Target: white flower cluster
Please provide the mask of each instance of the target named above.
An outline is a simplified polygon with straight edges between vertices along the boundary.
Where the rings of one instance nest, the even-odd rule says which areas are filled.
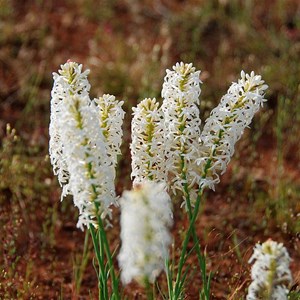
[[[58,122],[61,129],[61,136],[63,141],[69,141],[64,143],[64,153],[67,163],[70,176],[69,181],[69,188],[73,196],[74,204],[79,210],[79,218],[77,226],[83,229],[83,225],[87,225],[91,223],[95,224],[94,219],[96,216],[96,211],[95,202],[99,207],[99,211],[103,217],[110,213],[110,205],[115,203],[114,179],[111,170],[111,163],[107,156],[105,146],[105,139],[99,127],[97,111],[90,105],[90,101],[88,97],[70,96],[64,99],[64,108],[61,113],[62,120]]]
[[[241,78],[237,83],[233,83],[205,123],[202,134],[200,128],[201,122],[199,114],[200,74],[191,64],[185,64],[181,62],[173,66],[173,70],[167,70],[162,91],[163,103],[160,108],[156,99],[146,98],[133,108],[131,152],[132,158],[133,191],[124,192],[121,201],[121,232],[122,246],[118,259],[122,271],[121,278],[124,283],[128,283],[133,279],[142,282],[146,279],[152,283],[163,269],[171,239],[169,228],[172,224],[171,201],[166,189],[171,188],[174,193],[179,190],[193,202],[196,194],[206,187],[213,188],[219,181],[219,175],[224,173],[234,152],[234,146],[265,100],[264,94],[267,87],[259,75],[241,73]],[[89,97],[90,85],[87,78],[89,71],[82,72],[82,65],[72,62],[66,62],[58,73],[54,73],[54,86],[52,91],[49,153],[54,172],[63,188],[62,198],[68,194],[73,195],[75,205],[79,210],[78,227],[96,225],[96,219],[99,215],[103,218],[111,213],[110,206],[117,203],[114,184],[116,165],[122,139],[123,103],[116,100],[114,96],[107,95],[91,101]],[[291,276],[288,266],[290,259],[283,245],[271,241],[256,246],[251,261],[256,260],[252,270],[253,282],[250,286],[247,300],[259,299],[260,293],[266,288],[270,295],[275,295],[273,299],[286,299],[287,291],[285,285],[291,281]]]
[[[249,261],[251,263],[255,261],[251,271],[251,277],[253,281],[250,285],[248,291],[247,300],[258,300],[262,299],[283,300],[288,299],[288,291],[287,287],[292,281],[292,277],[289,265],[291,260],[286,248],[280,243],[270,240],[269,240],[261,245],[257,244],[254,249],[254,252]]]
[[[213,188],[220,181],[219,176],[224,173],[233,154],[235,145],[240,138],[244,130],[250,123],[254,115],[266,100],[264,94],[267,87],[259,75],[252,74],[246,74],[242,70],[240,81],[232,84],[218,106],[212,111],[210,116],[206,121],[202,133],[200,129],[201,121],[199,115],[199,97],[201,92],[199,75],[201,71],[196,71],[192,64],[185,64],[181,62],[173,66],[173,70],[167,70],[162,91],[163,103],[160,109],[156,101],[152,103],[150,99],[142,101],[134,111],[134,117],[132,123],[132,143],[131,147],[132,161],[132,175],[135,183],[139,183],[145,178],[157,181],[169,181],[169,186],[175,194],[177,190],[183,191],[184,198],[189,191],[191,200],[195,200],[195,194],[206,187]],[[146,102],[150,109],[144,108]]]
[[[122,141],[122,126],[125,113],[122,107],[124,102],[116,100],[115,96],[107,94],[104,94],[103,97],[95,98],[94,101],[97,105],[99,112],[99,119],[103,134],[106,140],[106,149],[107,153],[111,160],[114,168],[116,167],[117,161],[117,156],[122,153],[120,149]]]
[[[259,75],[255,75],[252,71],[250,75],[241,71],[241,78],[237,83],[233,83],[228,90],[227,94],[222,98],[220,103],[216,108],[212,110],[210,117],[206,121],[201,136],[201,146],[199,149],[199,156],[196,161],[200,169],[200,180],[199,185],[202,189],[206,187],[213,189],[215,184],[219,183],[219,174],[223,174],[226,170],[228,164],[234,152],[234,148],[236,143],[240,138],[245,128],[250,124],[253,117],[266,100],[263,95],[268,86],[264,84],[264,82]]]
[[[69,174],[65,155],[63,151],[63,143],[59,126],[58,121],[61,120],[61,112],[64,108],[64,98],[74,95],[79,95],[83,97],[88,96],[90,88],[90,85],[87,79],[87,75],[89,74],[89,69],[82,73],[82,66],[74,62],[68,62],[61,66],[61,69],[59,70],[59,74],[53,72],[54,84],[51,94],[51,110],[49,132],[50,137],[49,148],[50,157],[53,168],[54,174],[58,176],[58,180],[63,189],[62,194],[62,198],[70,193],[68,184],[69,180]]]
[[[132,142],[130,146],[132,159],[132,170],[131,177],[134,178],[133,185],[139,184],[145,180],[151,180],[156,182],[167,181],[167,177],[164,149],[165,146],[164,141],[164,131],[162,119],[162,111],[158,108],[159,104],[155,99],[146,98],[138,104],[136,108],[133,108],[133,114],[131,130],[132,134]]]
[[[79,220],[77,226],[81,228],[90,224],[96,225],[95,219],[98,213],[103,218],[111,213],[110,206],[116,203],[115,189],[114,184],[115,172],[114,167],[117,153],[115,149],[120,143],[122,134],[121,125],[124,114],[121,110],[121,104],[116,102],[113,96],[108,97],[105,95],[99,102],[100,107],[90,100],[88,92],[90,88],[87,78],[88,70],[81,74],[82,66],[72,62],[62,65],[59,74],[54,73],[54,86],[52,92],[50,130],[50,143],[49,152],[54,171],[63,187],[62,198],[67,194],[73,195],[74,204],[79,210]],[[108,114],[117,118],[114,123],[103,122],[102,108],[107,104],[111,105]]]
[[[141,283],[147,280],[152,283],[164,268],[165,259],[168,257],[168,252],[171,241],[171,237],[168,229],[172,224],[171,200],[166,190],[165,184],[148,181],[144,181],[142,185],[138,185],[131,191],[125,191],[120,202],[122,210],[121,219],[121,233],[122,247],[118,259],[122,271],[121,276],[122,281],[125,285],[134,279]]]
[[[198,175],[195,169],[195,160],[197,157],[199,147],[200,127],[201,121],[199,115],[199,97],[201,92],[199,75],[201,71],[196,71],[192,64],[185,64],[181,62],[176,64],[172,70],[168,70],[164,80],[162,92],[163,101],[162,108],[164,115],[166,153],[168,166],[168,170],[173,177],[171,187],[175,194],[177,189],[182,191],[184,184],[188,184],[190,191],[198,180]]]

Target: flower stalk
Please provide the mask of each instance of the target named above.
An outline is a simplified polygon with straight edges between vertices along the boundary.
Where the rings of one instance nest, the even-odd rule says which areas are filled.
[[[85,226],[89,229],[93,242],[96,257],[98,264],[97,277],[98,275],[99,299],[120,299],[118,280],[115,274],[112,257],[106,235],[103,220],[108,221],[107,217],[111,218],[111,205],[117,205],[114,185],[116,157],[119,152],[115,149],[120,146],[122,133],[121,129],[124,113],[121,108],[122,102],[117,102],[114,97],[105,95],[97,101],[91,101],[88,94],[90,86],[87,79],[88,70],[82,73],[82,66],[71,61],[61,66],[58,74],[54,73],[54,86],[52,91],[50,133],[50,155],[54,170],[58,177],[60,183],[63,187],[62,197],[68,194],[73,195],[74,204],[79,210],[79,219],[77,225],[83,230]],[[115,117],[116,121],[114,124],[101,122],[102,113],[99,119],[99,112],[105,105],[110,107],[107,112],[109,118]],[[110,277],[112,282],[112,296],[107,284]]]
[[[165,139],[169,140],[167,152],[169,171],[175,176],[173,180],[173,190],[181,190],[185,201],[184,204],[188,214],[189,220],[189,228],[183,243],[173,295],[175,300],[181,297],[185,276],[182,276],[182,268],[187,257],[186,247],[192,234],[194,242],[203,283],[203,294],[209,297],[209,279],[206,274],[206,267],[205,258],[201,253],[201,249],[195,228],[195,222],[199,211],[201,194],[195,187],[198,180],[198,176],[194,168],[195,162],[198,152],[198,141],[200,134],[200,127],[201,121],[199,115],[200,113],[197,105],[199,105],[199,97],[201,92],[199,75],[201,71],[196,71],[192,64],[185,64],[181,63],[175,65],[172,71],[168,70],[163,86],[162,95],[164,99],[162,107],[164,113],[165,123]],[[193,212],[192,204],[195,207]]]

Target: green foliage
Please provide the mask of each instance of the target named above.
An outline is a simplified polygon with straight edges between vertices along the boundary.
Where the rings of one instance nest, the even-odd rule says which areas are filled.
[[[86,231],[85,236],[83,250],[82,254],[75,254],[74,258],[73,259],[73,275],[74,279],[75,291],[76,295],[80,295],[80,289],[84,273],[86,269],[89,258],[91,254],[91,250],[89,246],[89,231]]]
[[[296,300],[300,299],[300,291],[292,291],[294,292],[290,292],[288,296],[288,300]]]

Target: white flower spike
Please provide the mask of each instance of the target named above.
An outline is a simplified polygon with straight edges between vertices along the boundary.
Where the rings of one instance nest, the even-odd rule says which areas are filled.
[[[158,108],[159,104],[154,97],[154,99],[147,98],[139,103],[136,108],[133,108],[132,129],[132,142],[130,146],[131,150],[132,164],[132,171],[131,176],[133,179],[133,185],[139,184],[145,180],[151,180],[156,182],[165,181],[167,180],[167,176],[165,158],[164,130],[163,126],[162,111]]]
[[[90,104],[90,98],[77,96],[70,96],[65,99],[64,107],[61,111],[61,118],[58,122],[61,132],[61,138],[63,142],[64,153],[70,175],[69,182],[69,188],[73,196],[74,204],[79,210],[79,220],[77,226],[83,229],[83,225],[95,224],[96,212],[96,205],[99,207],[98,212],[103,218],[107,215],[110,215],[110,206],[115,203],[114,180],[110,161],[106,153],[105,140],[101,130],[99,130],[99,120],[97,112]]]
[[[117,157],[121,152],[120,148],[121,146],[123,133],[122,126],[125,113],[122,107],[124,102],[116,100],[115,96],[107,94],[104,94],[103,97],[95,98],[94,101],[97,105],[97,109],[99,110],[99,117],[100,127],[103,133],[104,137],[106,141],[106,150],[107,154],[111,160],[114,170],[117,163]]]
[[[173,66],[173,70],[168,70],[164,80],[162,92],[163,102],[162,109],[164,114],[165,128],[165,133],[166,153],[168,170],[173,177],[171,187],[174,193],[178,190],[184,191],[184,186],[187,182],[189,190],[193,190],[194,185],[198,180],[198,176],[194,168],[198,153],[201,121],[199,115],[199,97],[201,92],[200,85],[200,71],[196,71],[192,64],[185,64],[181,62]],[[185,192],[183,197],[186,197]]]
[[[291,260],[286,248],[280,243],[270,240],[269,240],[262,244],[255,244],[254,252],[249,261],[250,264],[254,261],[251,272],[251,277],[253,281],[250,285],[248,291],[247,300],[259,300],[263,299],[278,300],[288,300],[288,286],[292,281],[292,277],[289,265]]]
[[[199,185],[202,190],[206,187],[214,189],[215,184],[220,183],[219,174],[223,174],[226,170],[228,164],[234,152],[234,148],[236,143],[240,138],[244,130],[251,122],[254,115],[260,108],[266,100],[264,97],[265,91],[268,87],[264,82],[259,75],[255,75],[252,71],[250,75],[241,71],[241,78],[237,83],[233,83],[228,90],[227,94],[222,98],[220,103],[216,108],[212,110],[210,117],[206,121],[201,136],[201,141],[202,145],[199,151],[199,157],[196,161],[200,168],[200,178]]]
[[[90,87],[87,77],[89,70],[82,72],[82,65],[69,61],[60,67],[62,68],[57,73],[53,73],[54,85],[51,94],[51,110],[49,130],[50,139],[49,144],[49,152],[51,163],[53,167],[54,174],[58,176],[59,184],[63,187],[62,198],[68,194],[70,194],[69,185],[69,173],[65,155],[63,149],[63,143],[61,139],[61,134],[60,129],[58,126],[58,122],[61,118],[61,112],[64,107],[66,98],[73,95],[79,95],[83,97],[88,96]]]
[[[109,118],[113,115],[118,119],[112,127],[108,121],[104,124],[99,123],[99,111],[104,119],[104,113],[89,98],[89,93],[90,85],[87,79],[88,70],[82,73],[82,66],[74,62],[68,62],[61,66],[60,74],[54,73],[54,86],[51,94],[52,96],[51,103],[50,142],[49,149],[51,161],[55,173],[58,177],[59,182],[63,187],[62,198],[68,194],[73,195],[74,204],[79,210],[79,220],[77,226],[83,229],[83,226],[96,225],[97,212],[103,218],[111,213],[110,205],[116,204],[114,181],[115,174],[114,167],[116,152],[116,148],[120,143],[120,137],[115,137],[113,131],[119,129],[123,115],[119,109],[121,104],[116,104],[118,113],[114,114],[113,109],[109,111]],[[111,96],[106,102],[113,102],[115,97]],[[106,130],[107,135],[104,137],[103,131]],[[121,135],[120,129],[117,135]]]
[[[171,242],[171,236],[168,228],[172,225],[171,199],[166,191],[166,186],[162,183],[157,183],[150,181],[146,181],[142,184],[137,186],[131,191],[124,191],[121,201],[121,233],[122,247],[118,258],[121,271],[121,278],[123,283],[126,284],[130,282],[134,279],[143,284],[145,281],[154,282],[156,278],[164,268],[165,260],[168,256],[169,246]]]

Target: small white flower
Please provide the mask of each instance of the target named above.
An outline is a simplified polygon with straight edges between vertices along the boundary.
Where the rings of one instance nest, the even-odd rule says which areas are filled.
[[[61,139],[61,134],[58,122],[61,118],[61,112],[65,104],[65,98],[74,95],[79,95],[83,97],[88,96],[90,85],[86,76],[89,74],[89,69],[82,73],[82,66],[74,62],[68,62],[61,66],[61,68],[58,73],[53,73],[54,85],[51,94],[51,110],[49,130],[50,139],[49,144],[49,152],[51,163],[53,167],[54,174],[58,176],[59,184],[63,187],[62,198],[66,195],[70,194],[69,183],[69,173],[63,148],[63,143]]]
[[[107,154],[111,160],[114,168],[116,167],[117,161],[117,157],[121,152],[120,148],[121,146],[123,133],[122,126],[125,113],[122,107],[124,102],[116,100],[115,96],[107,94],[104,94],[103,97],[95,98],[94,101],[97,105],[99,111],[99,115],[100,127],[102,130],[104,137],[106,141],[106,150]]]
[[[287,287],[292,281],[292,277],[289,265],[291,260],[286,248],[280,243],[270,240],[269,240],[261,245],[256,243],[253,254],[249,260],[249,264],[254,261],[251,272],[251,277],[253,281],[250,285],[248,291],[247,300],[259,300],[263,299],[282,300],[287,299],[288,291]]]
[[[171,187],[174,193],[178,190],[184,191],[184,186],[187,182],[190,191],[192,191],[194,186],[199,180],[199,176],[195,169],[195,161],[198,157],[198,153],[201,121],[199,115],[199,97],[201,92],[200,85],[200,71],[196,71],[192,64],[185,64],[181,62],[176,64],[172,71],[168,69],[165,77],[162,92],[163,102],[162,109],[164,114],[165,128],[165,133],[166,153],[168,170],[173,177]]]
[[[139,184],[146,179],[158,182],[167,180],[165,157],[164,146],[165,148],[162,115],[162,111],[158,108],[159,104],[154,97],[154,99],[147,98],[139,103],[136,108],[133,108],[132,129],[132,142],[130,146],[132,159],[132,170],[131,177],[134,178],[133,185]]]
[[[172,225],[171,199],[166,191],[166,187],[164,183],[158,183],[146,181],[140,185],[138,185],[131,191],[124,191],[121,201],[121,234],[122,246],[118,259],[121,270],[121,278],[123,283],[126,284],[130,282],[134,279],[141,283],[145,281],[154,282],[156,278],[164,269],[165,261],[168,256],[168,252],[171,241],[170,233],[168,228]]]
[[[252,71],[250,75],[241,71],[241,78],[237,83],[233,83],[228,90],[227,94],[222,98],[220,103],[216,108],[212,110],[210,117],[206,121],[200,138],[202,145],[199,150],[199,157],[196,162],[200,167],[200,188],[208,187],[214,189],[214,185],[219,183],[219,174],[223,174],[226,170],[228,164],[234,152],[234,148],[236,143],[240,138],[244,130],[251,122],[254,115],[260,108],[266,100],[264,94],[267,87],[259,75],[255,75]]]

